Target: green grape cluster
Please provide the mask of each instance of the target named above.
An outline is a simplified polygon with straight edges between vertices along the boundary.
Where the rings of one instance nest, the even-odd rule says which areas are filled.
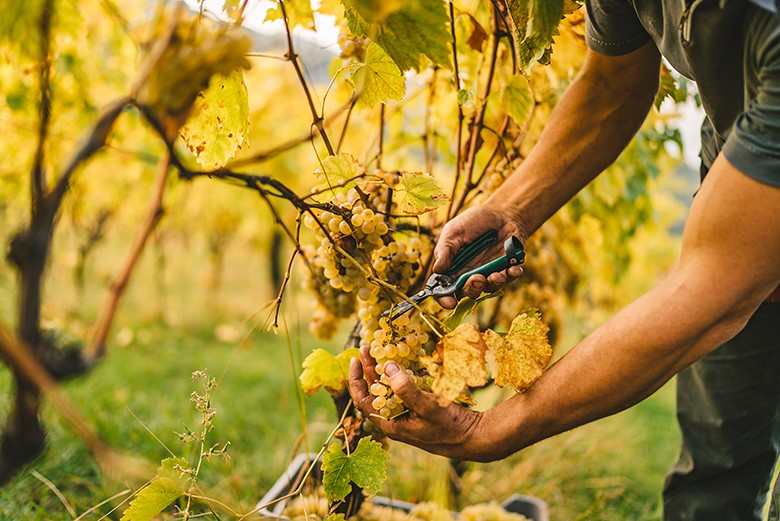
[[[384,370],[385,365],[389,362],[394,362],[407,372],[417,385],[424,390],[430,390],[430,379],[424,372],[420,363],[420,358],[426,355],[425,346],[430,336],[423,329],[424,325],[418,316],[411,317],[407,314],[396,318],[392,322],[386,317],[379,318],[378,328],[374,330],[369,345],[369,353],[377,362],[375,369],[380,379],[373,383],[368,390],[374,397],[372,405],[382,417],[387,418],[393,417],[403,413],[405,408],[400,398],[394,395]]]
[[[140,104],[150,108],[160,117],[169,116],[186,116],[200,91],[205,90],[211,77],[216,74],[225,75],[238,68],[249,69],[251,65],[245,55],[251,48],[251,38],[238,27],[212,21],[174,5],[161,9],[160,15],[139,28],[143,54],[146,59],[154,59],[149,74],[137,94],[137,99]],[[168,36],[172,24],[173,32],[166,48],[158,55],[157,45]]]
[[[319,243],[317,247],[309,246],[302,249],[310,264],[310,276],[306,285],[315,291],[317,298],[310,328],[318,338],[329,339],[335,333],[339,320],[353,315],[356,311],[358,298],[366,299],[371,294],[373,285],[368,279],[374,251],[384,246],[390,230],[382,215],[367,206],[356,189],[352,189],[346,194],[341,194],[335,198],[330,210],[313,210],[311,214],[306,214],[303,220],[305,226],[313,231]]]
[[[424,346],[430,340],[426,325],[418,313],[409,313],[390,321],[383,313],[401,300],[401,295],[408,293],[412,282],[421,275],[423,256],[431,250],[429,241],[391,229],[392,219],[379,212],[379,208],[392,215],[395,205],[388,203],[388,188],[397,182],[397,174],[377,171],[370,176],[372,180],[335,196],[327,208],[317,208],[303,218],[303,225],[314,232],[316,243],[302,249],[310,265],[308,285],[317,297],[310,327],[311,331],[320,338],[330,338],[336,331],[339,321],[356,313],[359,321],[359,344],[368,348],[371,355],[377,362],[376,370],[381,379],[371,386],[375,409],[384,417],[388,418],[403,413],[405,409],[399,398],[393,394],[384,372],[384,365],[393,360],[411,375],[423,389],[429,389],[429,383],[419,360],[425,353]]]

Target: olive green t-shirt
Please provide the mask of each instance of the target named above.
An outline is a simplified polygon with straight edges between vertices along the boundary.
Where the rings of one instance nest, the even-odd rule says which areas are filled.
[[[710,166],[718,152],[722,151],[731,164],[749,176],[768,184],[780,187],[780,15],[774,11],[772,1],[754,0],[765,8],[746,0],[586,0],[587,20],[586,38],[590,48],[602,54],[613,56],[630,53],[652,39],[661,53],[678,72],[696,82],[707,118],[702,141],[702,160],[706,168]]]

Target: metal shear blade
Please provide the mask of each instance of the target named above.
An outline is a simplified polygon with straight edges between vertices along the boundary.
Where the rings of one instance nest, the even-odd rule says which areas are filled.
[[[453,295],[456,291],[456,286],[452,278],[447,275],[441,274],[433,274],[428,279],[423,289],[417,293],[410,296],[408,301],[406,300],[387,310],[380,315],[383,316],[390,316],[391,321],[411,310],[415,304],[419,305],[423,301],[432,296],[437,298],[448,295]],[[413,304],[409,300],[415,303]]]
[[[402,302],[382,313],[381,316],[390,316],[391,321],[407,312],[424,300],[430,297],[439,298],[443,296],[453,295],[462,290],[469,277],[475,274],[479,274],[486,277],[491,274],[506,269],[510,266],[523,263],[525,255],[521,241],[513,236],[508,238],[504,244],[505,255],[499,257],[489,262],[460,275],[457,279],[453,278],[454,273],[463,267],[479,253],[488,247],[498,237],[494,230],[485,234],[459,252],[453,262],[453,267],[445,274],[434,274],[429,277],[423,289]]]

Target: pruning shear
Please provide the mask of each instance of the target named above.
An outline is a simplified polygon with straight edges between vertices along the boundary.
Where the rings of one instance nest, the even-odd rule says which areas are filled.
[[[504,255],[462,274],[456,280],[453,276],[479,254],[495,243],[498,238],[497,230],[490,230],[471,243],[460,249],[455,256],[449,269],[445,274],[439,274],[435,273],[429,277],[423,289],[408,298],[417,305],[429,297],[439,298],[443,296],[453,295],[462,290],[471,275],[480,274],[486,276],[504,270],[511,266],[522,264],[525,258],[525,253],[522,242],[516,236],[510,236],[504,243]],[[391,321],[411,310],[414,306],[410,301],[403,301],[381,314],[381,316],[390,316]]]

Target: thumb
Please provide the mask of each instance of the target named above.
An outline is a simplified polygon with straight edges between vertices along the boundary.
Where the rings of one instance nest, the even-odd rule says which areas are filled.
[[[432,268],[434,273],[443,273],[451,266],[451,249],[448,244],[443,241],[439,241],[434,248],[434,262]]]
[[[432,397],[420,389],[408,373],[407,373],[397,364],[393,362],[388,362],[384,368],[384,372],[388,378],[390,386],[395,394],[399,397],[408,408],[417,413],[421,414],[429,408],[431,404]]]

